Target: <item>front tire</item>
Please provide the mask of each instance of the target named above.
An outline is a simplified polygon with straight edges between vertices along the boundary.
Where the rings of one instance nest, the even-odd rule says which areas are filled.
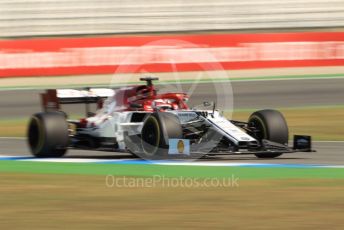
[[[166,158],[168,154],[169,144],[169,139],[174,138],[178,139],[182,138],[182,128],[179,121],[178,117],[174,114],[166,112],[158,112],[152,114],[146,119],[141,132],[141,145],[143,152],[143,158],[154,159]]]
[[[261,110],[253,113],[250,117],[248,122],[250,126],[253,126],[257,130],[256,137],[260,142],[264,139],[281,144],[285,145],[289,144],[288,143],[289,132],[287,123],[283,115],[279,111],[273,110]],[[259,158],[274,158],[283,154],[281,153],[260,153],[255,155]]]
[[[28,139],[28,144],[30,148],[31,152],[34,156],[43,158],[48,157],[62,157],[66,153],[69,142],[68,124],[63,113],[57,112],[45,112],[39,113],[33,115],[30,120],[27,133]]]

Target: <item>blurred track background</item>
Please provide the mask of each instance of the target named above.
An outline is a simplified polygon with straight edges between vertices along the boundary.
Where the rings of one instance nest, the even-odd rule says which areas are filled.
[[[156,1],[152,0],[135,2],[128,0],[104,0],[100,1],[84,0],[62,0],[58,1],[52,0],[43,1],[37,0],[1,0],[0,5],[1,12],[0,21],[0,37],[17,37],[83,35],[106,34],[148,33],[165,32],[182,32],[205,31],[205,33],[221,30],[228,32],[248,30],[265,30],[270,29],[276,31],[295,29],[302,29],[307,30],[321,28],[327,31],[331,28],[343,28],[344,10],[344,3],[340,0],[288,0],[284,1],[270,0],[247,0],[237,1],[215,0],[211,1],[201,0],[196,1],[190,0],[177,0],[173,1],[165,0]]]

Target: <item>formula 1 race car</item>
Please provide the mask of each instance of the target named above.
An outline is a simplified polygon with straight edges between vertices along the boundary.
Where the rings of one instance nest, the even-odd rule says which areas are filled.
[[[170,93],[158,94],[152,82],[158,78],[148,78],[139,79],[147,83],[143,85],[130,86],[117,89],[105,89],[97,88],[81,90],[64,89],[56,90],[48,90],[41,95],[42,104],[44,111],[33,115],[29,123],[28,132],[28,144],[33,155],[37,157],[62,157],[69,148],[80,149],[87,149],[103,151],[129,152],[141,158],[150,159],[183,158],[201,157],[207,155],[230,154],[253,154],[260,158],[274,158],[286,153],[301,151],[311,151],[311,137],[303,135],[294,135],[294,147],[288,147],[288,127],[285,119],[281,113],[275,110],[262,110],[252,113],[247,122],[228,120],[217,111],[213,102],[212,109],[207,110],[193,109],[187,105],[188,97],[185,93]],[[61,111],[60,104],[75,104],[84,103],[87,109],[87,116],[78,120],[68,119],[68,115]],[[90,103],[97,103],[97,113],[90,113],[88,107]],[[212,103],[204,102],[205,106]]]

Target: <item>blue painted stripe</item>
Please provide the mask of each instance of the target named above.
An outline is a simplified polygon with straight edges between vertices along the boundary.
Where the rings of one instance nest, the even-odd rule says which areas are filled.
[[[11,157],[13,156],[10,156],[6,157],[0,157],[0,160],[8,160],[6,161],[11,160],[24,160],[35,159],[35,157],[31,157],[19,156],[15,156]]]

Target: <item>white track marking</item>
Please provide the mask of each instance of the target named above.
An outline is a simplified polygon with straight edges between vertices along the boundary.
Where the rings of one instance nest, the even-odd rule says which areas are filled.
[[[66,163],[119,163],[124,161],[127,162],[134,161],[137,159],[130,159],[122,160],[124,159],[113,160],[99,159],[81,158],[38,158],[24,159],[20,159],[20,158],[17,160],[21,161],[40,162],[47,162]]]
[[[311,141],[314,143],[344,143],[344,141]]]
[[[240,166],[253,166],[266,165],[268,164],[254,163],[232,163],[210,162],[153,162],[153,164],[164,165],[169,165],[188,166],[233,166],[231,167]]]
[[[16,156],[6,155],[2,155],[1,153],[0,158],[0,159],[3,158],[22,158],[27,156]]]
[[[104,162],[104,160],[96,159],[91,159],[73,158],[38,158],[34,158],[30,159],[24,159],[19,161],[23,161],[38,162],[48,162],[65,163],[91,163]]]
[[[19,140],[26,140],[26,137],[0,137],[0,139],[6,139]]]

